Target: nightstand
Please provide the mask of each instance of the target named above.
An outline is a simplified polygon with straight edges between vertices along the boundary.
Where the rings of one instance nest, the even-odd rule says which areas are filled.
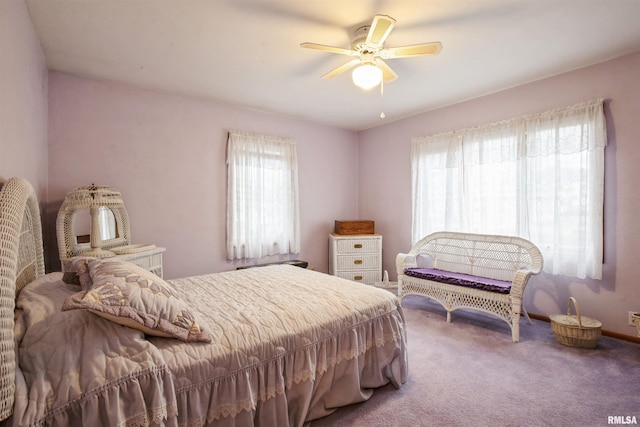
[[[335,233],[331,233],[329,237],[329,273],[333,275],[354,281],[370,285],[374,284],[382,280],[382,236],[377,234],[357,235],[339,235]]]
[[[161,278],[163,278],[163,254],[167,249],[163,247],[157,247],[154,245],[129,245],[111,249],[111,251],[117,255],[103,258],[102,259],[108,260],[112,259],[130,262],[155,274]],[[62,262],[62,270],[64,273],[64,262]],[[77,257],[84,256],[81,252]],[[63,259],[64,260],[68,260],[74,257]]]
[[[155,245],[150,245],[151,248],[147,250],[135,251],[135,248],[130,251],[118,251],[119,248],[112,249],[117,255],[111,258],[129,262],[139,266],[155,274],[161,278],[163,278],[163,254],[167,249],[163,247],[155,247]],[[129,245],[133,247],[137,245]]]

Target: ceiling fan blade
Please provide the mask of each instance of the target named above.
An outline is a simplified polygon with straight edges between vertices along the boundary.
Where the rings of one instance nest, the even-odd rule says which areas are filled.
[[[354,59],[350,61],[323,75],[322,78],[325,79],[329,79],[346,71],[358,64],[360,63],[360,59]]]
[[[313,43],[306,42],[300,44],[301,47],[306,48],[324,51],[332,53],[336,53],[351,56],[356,56],[358,53],[350,49],[346,49],[338,47],[324,45]]]
[[[396,23],[395,19],[385,15],[376,15],[374,17],[365,42],[366,45],[372,48],[381,48],[386,39]]]
[[[439,53],[442,49],[442,44],[439,42],[432,42],[430,43],[402,46],[384,49],[380,52],[380,56],[386,59],[410,57],[424,55],[434,55]]]
[[[382,60],[378,58],[375,62],[376,66],[380,68],[382,72],[383,80],[386,83],[391,82],[398,78],[398,75]]]

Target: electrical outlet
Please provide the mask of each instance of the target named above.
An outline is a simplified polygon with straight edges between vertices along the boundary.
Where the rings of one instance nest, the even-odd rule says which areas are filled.
[[[636,326],[634,322],[633,321],[633,317],[631,317],[635,314],[640,315],[640,312],[629,311],[628,314],[628,324],[631,326]]]

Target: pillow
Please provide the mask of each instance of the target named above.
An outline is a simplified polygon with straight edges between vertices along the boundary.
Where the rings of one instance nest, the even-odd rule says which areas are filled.
[[[420,268],[433,268],[433,261],[431,256],[426,254],[418,254],[416,257],[417,266]]]
[[[79,276],[74,272],[70,272],[66,271],[63,274],[62,278],[63,282],[67,283],[67,284],[80,286]]]
[[[91,280],[88,271],[87,263],[91,260],[97,259],[93,257],[75,257],[73,258],[62,260],[63,280],[66,284],[79,285],[84,289],[88,289],[91,285]]]
[[[190,307],[178,297],[172,287],[161,278],[137,265],[113,259],[81,258],[72,261],[78,269],[83,290],[67,298],[62,306],[62,310],[86,309],[97,315],[119,324],[140,330],[148,335],[164,337],[174,337],[187,342],[201,341],[210,343],[211,337],[201,327]],[[81,272],[83,263],[87,268]]]

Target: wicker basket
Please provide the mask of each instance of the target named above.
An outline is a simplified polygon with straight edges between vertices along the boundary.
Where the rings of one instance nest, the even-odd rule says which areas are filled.
[[[567,315],[550,315],[551,327],[557,341],[561,344],[573,347],[590,348],[595,348],[601,335],[601,322],[595,319],[580,316],[579,308],[577,302],[574,297],[570,297],[568,302]],[[573,303],[575,309],[576,315],[571,315],[571,304]]]

